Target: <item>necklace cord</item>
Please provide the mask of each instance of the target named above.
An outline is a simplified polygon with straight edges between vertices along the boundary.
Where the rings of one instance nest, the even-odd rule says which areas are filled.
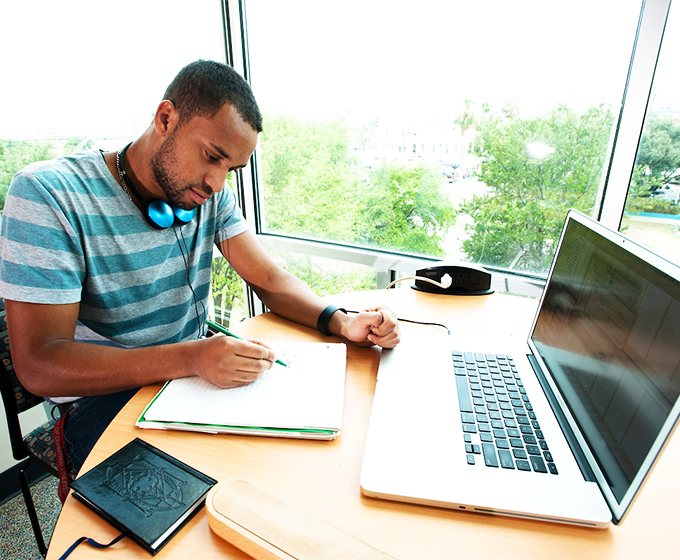
[[[124,167],[124,158],[126,151],[132,143],[131,142],[119,151],[116,156],[116,164],[120,179],[124,190],[130,199],[132,201],[132,194],[139,201],[148,208],[149,204],[138,192],[132,183],[127,174]]]

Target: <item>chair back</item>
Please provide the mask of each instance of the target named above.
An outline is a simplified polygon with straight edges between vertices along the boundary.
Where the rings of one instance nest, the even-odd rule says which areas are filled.
[[[23,412],[43,403],[44,399],[29,392],[21,384],[15,372],[11,356],[5,306],[4,300],[0,299],[0,389],[7,418],[10,440],[13,456],[17,461],[28,456],[26,448],[23,442],[23,437],[19,420],[19,415]]]

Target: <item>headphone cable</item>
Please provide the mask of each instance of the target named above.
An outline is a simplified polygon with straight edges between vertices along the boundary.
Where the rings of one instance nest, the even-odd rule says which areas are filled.
[[[189,263],[188,262],[188,256],[189,252],[183,232],[180,227],[180,232],[182,240],[181,243],[175,225],[173,223],[172,228],[179,246],[180,250],[185,266],[188,286],[192,294],[196,314],[198,323],[198,339],[203,335],[203,326],[207,317],[207,312],[205,306],[202,301],[197,295],[194,290],[191,283]],[[199,312],[198,303],[201,307],[203,312]],[[184,250],[182,247],[182,241],[184,244]],[[203,314],[204,320],[200,319]]]
[[[398,321],[427,326],[433,326],[440,327],[446,330],[448,335],[451,335],[451,331],[446,325],[438,323],[432,322],[427,322],[419,321],[408,319],[397,317]],[[358,314],[358,311],[351,310],[347,310],[347,313],[351,313]]]

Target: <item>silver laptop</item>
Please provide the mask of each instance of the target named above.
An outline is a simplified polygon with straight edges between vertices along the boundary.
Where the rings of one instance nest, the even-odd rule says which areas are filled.
[[[361,475],[361,491],[368,496],[455,509],[602,528],[622,520],[678,423],[680,382],[680,268],[573,210],[568,214],[556,256],[528,340],[464,340],[454,336],[429,336],[429,342],[403,340],[399,347],[382,352]],[[498,317],[498,321],[514,321],[512,317]]]

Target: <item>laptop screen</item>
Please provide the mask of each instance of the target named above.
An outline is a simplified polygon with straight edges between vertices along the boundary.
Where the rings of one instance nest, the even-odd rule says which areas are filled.
[[[654,255],[620,235],[580,217],[568,220],[531,339],[590,449],[618,505],[627,507],[673,425],[678,412],[671,413],[680,393],[680,276],[678,268]],[[662,263],[665,272],[649,262]]]

